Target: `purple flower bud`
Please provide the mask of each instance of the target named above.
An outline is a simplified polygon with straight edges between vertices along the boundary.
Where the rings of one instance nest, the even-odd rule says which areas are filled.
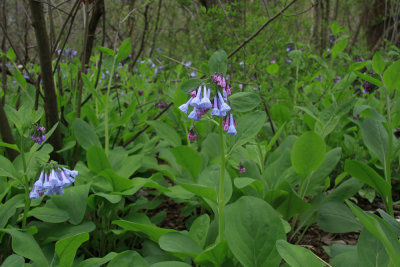
[[[241,163],[238,167],[239,174],[240,173],[245,173],[246,171],[246,169]]]
[[[144,92],[141,90],[139,90],[138,93],[139,96],[142,96]]]
[[[189,132],[187,137],[190,142],[192,142],[196,140],[198,135],[192,128]]]

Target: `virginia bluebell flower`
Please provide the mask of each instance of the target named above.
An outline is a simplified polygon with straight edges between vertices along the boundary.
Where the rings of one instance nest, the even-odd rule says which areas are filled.
[[[213,82],[222,90],[216,89],[215,93],[212,104],[211,100],[211,90],[204,85],[200,85],[197,90],[190,91],[191,98],[184,104],[180,105],[179,109],[186,114],[189,112],[189,106],[193,106],[193,110],[189,113],[188,118],[196,121],[200,121],[203,115],[207,113],[212,108],[211,116],[221,117],[225,117],[230,110],[231,112],[231,107],[227,104],[228,98],[227,98],[232,92],[232,86],[228,84],[224,76],[220,73],[215,73],[212,77]],[[230,114],[230,118],[228,115],[223,121],[224,130],[232,135],[236,135],[235,123],[233,119],[233,114]],[[188,138],[189,140],[194,139],[195,134],[189,131]]]
[[[204,86],[203,87],[203,98],[201,100],[199,104],[199,108],[203,110],[205,109],[209,109],[213,106],[212,105],[209,99],[210,95],[210,89],[206,90],[208,89]]]
[[[230,117],[229,126],[227,132],[228,133],[233,136],[234,135],[238,134],[237,133],[235,126],[235,123],[233,118],[233,114],[231,112]]]
[[[73,171],[65,168],[61,168],[52,163],[52,169],[49,171],[44,168],[41,173],[38,180],[34,184],[32,190],[29,195],[30,198],[40,198],[43,194],[51,196],[55,193],[58,195],[64,193],[63,188],[64,188],[72,184],[75,180],[75,178],[78,174],[78,172],[73,170]]]
[[[186,102],[188,103],[182,104],[179,108],[180,110],[186,114],[187,114],[188,109],[191,102],[192,102],[193,98],[191,98]]]
[[[368,94],[372,92],[373,88],[373,84],[369,83],[370,82],[365,82],[365,84],[364,82],[362,86],[363,88],[363,92],[364,94]]]
[[[214,96],[214,100],[213,107],[211,114],[211,116],[215,116],[219,117],[220,115],[220,111],[218,107],[218,101],[216,96]]]
[[[231,110],[230,106],[224,102],[223,98],[220,93],[219,91],[218,94],[219,99],[218,99],[220,102],[220,113],[222,114],[227,112]]]
[[[195,97],[191,102],[190,105],[196,108],[198,108],[201,101],[201,86],[199,86],[197,93]]]
[[[30,137],[32,140],[40,145],[46,140],[46,135],[45,137],[44,133],[46,129],[42,126],[35,124],[34,126],[35,128],[31,134]]]

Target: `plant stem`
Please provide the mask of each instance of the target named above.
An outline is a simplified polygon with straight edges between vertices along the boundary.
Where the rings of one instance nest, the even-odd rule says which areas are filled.
[[[219,128],[220,142],[221,163],[220,176],[219,186],[218,203],[219,228],[217,242],[221,242],[224,238],[223,239],[224,229],[224,190],[225,168],[225,164],[224,139],[224,135],[222,122],[223,120],[221,116],[220,119],[220,130]]]
[[[23,144],[24,140],[23,136],[21,134],[20,149],[20,154],[22,158],[23,165],[24,171],[23,179],[25,192],[25,203],[23,216],[22,223],[22,228],[25,228],[27,219],[27,215],[29,210],[31,201],[29,197],[29,181],[26,175],[26,172],[27,168]]]
[[[298,88],[297,90],[298,84],[299,68],[299,59],[297,59],[296,70],[296,76],[294,95],[294,102],[295,106],[297,102]]]
[[[392,125],[391,116],[390,101],[390,97],[387,91],[387,87],[383,84],[383,88],[385,93],[386,103],[386,107],[388,119],[387,125],[388,135],[388,151],[387,160],[385,163],[384,169],[385,179],[387,183],[391,186],[391,170],[392,152],[393,140]],[[392,192],[390,189],[388,196],[386,196],[387,210],[390,215],[393,216],[393,207]],[[381,79],[383,83],[383,78],[381,75]]]
[[[114,72],[116,60],[116,56],[114,56],[114,58],[112,68],[111,70],[107,88],[107,92],[104,107],[104,111],[105,129],[105,153],[108,157],[109,145],[109,138],[108,119],[108,99],[109,97],[111,84]]]

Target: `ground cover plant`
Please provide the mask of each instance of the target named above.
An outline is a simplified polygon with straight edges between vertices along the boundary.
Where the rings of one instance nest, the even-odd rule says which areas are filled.
[[[395,1],[126,1],[2,1],[2,37],[1,58],[2,88],[0,96],[0,265],[5,266],[148,266],[154,267],[215,266],[400,266],[400,196],[399,192],[400,168],[400,60],[398,15],[400,4]],[[371,7],[376,8],[376,20],[373,24],[368,17]],[[22,34],[20,24],[29,28]],[[351,14],[359,11],[359,20]]]

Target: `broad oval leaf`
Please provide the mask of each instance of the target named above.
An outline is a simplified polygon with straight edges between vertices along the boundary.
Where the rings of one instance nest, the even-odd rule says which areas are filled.
[[[97,136],[93,127],[82,119],[79,118],[74,121],[73,125],[74,133],[75,137],[80,145],[86,150],[91,146],[101,146],[101,144]]]
[[[317,134],[313,132],[305,132],[297,139],[293,146],[291,153],[291,159],[292,165],[296,172],[303,178],[307,177],[310,173],[318,168],[322,163],[324,159],[326,152],[326,146],[324,140]]]
[[[229,100],[231,103],[232,110],[234,110],[238,112],[246,112],[251,110],[257,107],[261,101],[259,96],[255,93],[249,92],[238,92],[240,93],[236,93],[229,97]]]
[[[323,267],[326,265],[316,257],[312,252],[307,249],[300,246],[291,244],[283,240],[277,240],[276,245],[277,249],[282,258],[292,267]]]
[[[227,206],[225,210],[226,214],[225,219],[226,223],[225,228],[225,237],[229,247],[235,256],[242,265],[248,267],[278,266],[281,259],[275,246],[276,241],[282,239],[286,238],[285,232],[280,218],[276,211],[267,203],[261,199],[248,196],[243,196],[235,202]]]

